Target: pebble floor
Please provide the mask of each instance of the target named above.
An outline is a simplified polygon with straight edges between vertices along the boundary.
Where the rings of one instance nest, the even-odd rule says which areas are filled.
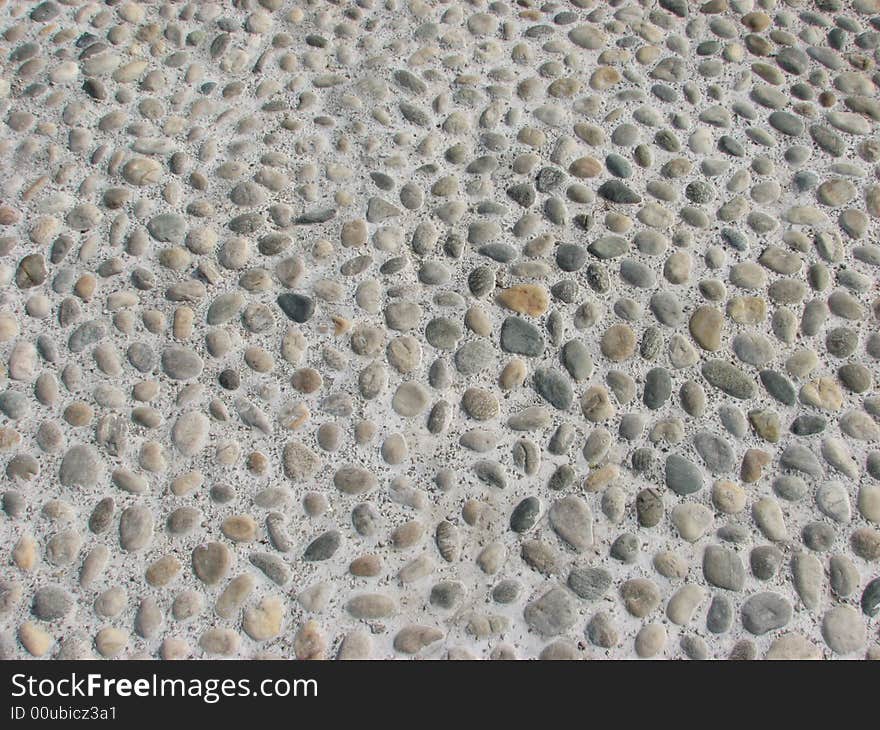
[[[0,13],[0,658],[611,659],[878,659],[880,619],[880,244],[880,0],[559,0],[158,1],[4,0]]]

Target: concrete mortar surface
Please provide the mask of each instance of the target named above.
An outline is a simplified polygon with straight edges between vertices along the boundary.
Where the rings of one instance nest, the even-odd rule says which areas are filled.
[[[880,376],[878,0],[562,0],[558,2],[249,0],[230,2],[5,1],[0,12],[0,658],[611,659],[880,659]]]

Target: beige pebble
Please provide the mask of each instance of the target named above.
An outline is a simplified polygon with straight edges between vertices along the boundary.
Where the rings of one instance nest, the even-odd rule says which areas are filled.
[[[107,627],[100,630],[95,637],[95,647],[101,656],[108,658],[112,658],[117,656],[124,651],[128,644],[129,636],[126,632],[120,629],[112,627]]]
[[[315,620],[309,620],[303,624],[295,634],[293,644],[294,652],[297,659],[304,660],[319,660],[326,659],[327,644],[320,626]]]
[[[524,361],[518,358],[512,358],[505,366],[502,370],[499,377],[499,385],[504,390],[511,390],[522,386],[525,381],[527,374],[527,367]]]
[[[179,560],[172,554],[168,554],[157,559],[149,565],[145,573],[145,578],[148,584],[154,587],[162,587],[168,584],[179,574],[181,567]]]
[[[191,649],[186,640],[178,637],[168,637],[163,640],[160,650],[160,655],[162,659],[170,661],[188,659],[191,654]]]
[[[34,657],[42,657],[46,655],[54,642],[53,637],[47,632],[32,622],[25,622],[19,628],[18,636],[25,649]]]
[[[199,645],[206,654],[210,654],[222,656],[233,656],[237,651],[241,641],[240,636],[233,630],[226,628],[209,628],[201,634],[199,641]]]
[[[38,560],[38,548],[35,540],[29,535],[22,535],[16,543],[12,551],[12,556],[14,564],[21,570],[26,571],[30,571],[34,569]]]
[[[597,91],[604,91],[619,83],[621,79],[620,73],[615,68],[606,66],[596,69],[592,74],[589,83],[591,88]]]
[[[237,515],[226,518],[222,523],[221,528],[224,535],[229,539],[235,542],[249,542],[255,539],[257,535],[257,524],[253,518],[248,515]]]
[[[243,616],[242,627],[249,636],[256,641],[264,641],[275,637],[280,633],[284,614],[284,605],[280,598],[273,596],[263,598],[256,606],[246,608]]]

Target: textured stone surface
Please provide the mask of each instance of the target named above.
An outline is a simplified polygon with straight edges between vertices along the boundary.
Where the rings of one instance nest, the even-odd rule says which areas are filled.
[[[82,3],[7,2],[0,6],[0,189],[0,656],[138,658],[860,658],[877,655],[880,602],[880,297],[877,2],[768,0],[569,2],[298,2]]]

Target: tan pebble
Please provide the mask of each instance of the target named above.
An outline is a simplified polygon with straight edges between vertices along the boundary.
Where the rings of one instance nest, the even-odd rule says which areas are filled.
[[[361,630],[354,630],[346,634],[342,641],[336,658],[339,660],[365,660],[370,658],[372,653],[372,640],[368,632]]]
[[[101,343],[94,349],[93,354],[94,359],[100,371],[114,379],[122,375],[122,365],[117,351],[114,346],[109,343]]]
[[[748,449],[744,455],[741,466],[740,476],[743,481],[747,483],[753,483],[759,480],[762,476],[763,468],[771,461],[771,456],[765,451],[758,449]]]
[[[183,306],[175,309],[173,318],[172,331],[174,338],[181,340],[186,340],[192,337],[195,317],[193,310],[189,307]]]
[[[767,652],[765,658],[769,660],[818,660],[822,658],[822,651],[806,637],[799,633],[791,632],[782,635],[773,640]]]
[[[182,569],[179,561],[172,553],[159,558],[152,563],[148,567],[145,573],[145,577],[148,584],[154,587],[161,587],[166,585],[172,581]]]
[[[236,542],[248,542],[254,540],[257,534],[257,525],[254,519],[247,515],[236,515],[225,519],[221,525],[221,529],[223,533],[227,538]]]
[[[726,514],[734,514],[740,512],[745,508],[747,500],[747,495],[746,491],[734,483],[726,480],[719,480],[714,483],[712,490],[712,499],[713,503],[718,510]]]
[[[160,180],[163,172],[161,164],[154,160],[147,158],[132,158],[122,167],[122,174],[126,181],[134,185],[142,186],[154,184]]]
[[[500,542],[496,541],[488,544],[477,556],[476,562],[482,571],[488,575],[493,575],[500,570],[507,556],[507,548]]]
[[[498,415],[500,408],[498,401],[494,394],[489,390],[481,388],[471,387],[464,392],[461,403],[464,410],[470,417],[480,421],[490,420]]]
[[[546,144],[547,136],[543,130],[530,126],[524,126],[519,131],[517,135],[517,140],[521,143],[537,149],[542,147]]]
[[[806,384],[801,388],[799,396],[801,402],[824,410],[837,411],[843,406],[843,394],[835,379],[828,377],[820,377]]]
[[[565,639],[557,639],[546,646],[542,649],[538,657],[539,660],[550,661],[572,661],[584,658],[583,654],[573,642]]]
[[[343,246],[348,247],[355,247],[363,245],[367,242],[367,236],[368,234],[366,221],[362,219],[357,219],[345,222],[342,226],[340,234],[340,240]]]
[[[19,340],[14,345],[8,359],[8,364],[7,373],[8,377],[14,380],[23,381],[27,382],[32,380],[36,374],[37,360],[37,351],[33,344],[23,340]]]
[[[52,239],[56,237],[61,226],[60,221],[56,218],[52,216],[47,216],[37,220],[29,232],[29,236],[31,241],[41,246],[49,245]]]
[[[127,594],[121,587],[115,586],[108,589],[99,594],[94,603],[94,609],[96,614],[103,617],[113,617],[119,614],[125,607],[127,603]]]
[[[855,529],[850,537],[850,544],[854,553],[861,558],[867,561],[872,562],[880,559],[880,531],[869,527],[862,527]]]
[[[318,623],[313,620],[308,620],[296,633],[293,644],[295,654],[297,659],[304,660],[322,660],[326,658],[326,652],[327,648],[325,639]]]
[[[76,511],[74,507],[68,503],[62,500],[50,500],[44,504],[41,510],[41,515],[53,521],[61,521],[68,522],[74,520],[76,516]]]
[[[492,648],[488,658],[491,660],[507,661],[516,660],[518,657],[515,648],[509,644],[501,643]]]
[[[223,579],[228,572],[233,559],[232,553],[225,544],[217,542],[209,542],[197,546],[192,552],[192,563],[193,571],[200,580],[207,585],[213,585]]]
[[[15,317],[10,314],[4,313],[0,313],[0,343],[8,341],[18,335],[20,331],[18,323]]]
[[[134,384],[132,391],[133,396],[137,401],[144,402],[148,402],[154,399],[159,394],[160,384],[156,381],[142,381]]]
[[[90,405],[83,401],[75,401],[66,407],[62,415],[63,419],[72,426],[76,427],[80,427],[88,425],[92,418],[94,413]]]
[[[806,348],[802,348],[797,350],[786,360],[785,365],[787,373],[792,377],[801,378],[806,376],[818,367],[819,363],[818,357],[814,351]]]
[[[464,520],[469,526],[475,526],[486,508],[486,504],[479,500],[473,499],[469,499],[464,504],[462,508],[462,516]]]
[[[586,156],[574,160],[569,166],[569,171],[574,177],[581,178],[592,178],[597,176],[602,172],[603,168],[602,164],[595,157]]]
[[[380,574],[382,567],[381,557],[375,555],[369,554],[357,558],[351,562],[349,569],[352,575],[359,577],[374,577]]]
[[[690,277],[693,262],[689,254],[684,251],[676,251],[669,256],[664,265],[663,270],[664,277],[672,284],[685,284]],[[665,210],[658,206],[649,209],[646,207],[638,216],[640,221],[647,216],[641,214],[647,210],[653,211],[659,217],[659,212]]]
[[[17,211],[10,207],[3,204],[0,208],[0,225],[11,225],[18,222],[20,219],[20,215]]]
[[[473,305],[466,312],[464,321],[466,327],[476,334],[482,337],[490,337],[492,330],[492,324],[489,316],[485,309],[478,305]]]
[[[120,654],[127,646],[129,639],[128,633],[120,629],[112,627],[107,627],[100,630],[95,637],[95,646],[100,655],[106,658],[111,658]]]
[[[607,391],[603,386],[595,385],[587,389],[582,397],[580,403],[583,415],[590,422],[597,423],[613,417],[615,410]]]
[[[399,652],[407,654],[415,654],[434,643],[442,639],[444,635],[442,631],[434,627],[415,625],[409,625],[401,629],[395,636],[393,644],[394,648]]]
[[[79,278],[74,286],[74,293],[84,301],[89,302],[93,298],[97,285],[97,279],[91,274],[84,274]]]
[[[271,354],[262,347],[253,346],[246,349],[244,355],[244,362],[254,371],[260,373],[268,373],[274,368],[274,360]]]
[[[333,596],[333,587],[327,583],[319,582],[307,588],[299,593],[296,597],[301,606],[308,612],[316,613],[324,610]]]
[[[771,21],[770,17],[766,13],[758,11],[751,11],[742,16],[741,21],[744,26],[753,32],[760,33],[768,28]]]
[[[103,572],[109,560],[110,554],[109,549],[104,545],[97,545],[86,555],[81,568],[79,582],[80,586],[85,588],[92,584]]]
[[[633,355],[635,348],[635,336],[631,328],[625,324],[615,324],[608,328],[603,335],[600,341],[600,348],[603,354],[606,357],[615,362],[620,362],[629,358]]]
[[[503,306],[519,313],[537,317],[545,313],[549,305],[549,294],[545,288],[537,285],[527,284],[520,284],[502,290],[498,297],[498,302]]]
[[[215,450],[215,459],[216,463],[225,466],[230,466],[236,464],[239,460],[241,453],[241,446],[237,441],[227,440],[218,444]]]
[[[667,639],[667,633],[665,627],[661,624],[654,623],[645,625],[641,628],[636,636],[634,647],[637,655],[641,658],[645,659],[654,657],[661,653],[665,647]]]
[[[381,448],[381,454],[383,459],[387,464],[396,465],[404,462],[409,454],[408,447],[404,434],[395,433],[388,436],[383,442]]]
[[[287,408],[283,409],[280,415],[282,426],[289,430],[297,430],[310,421],[310,412],[307,406],[303,403],[296,403]]]
[[[531,257],[538,258],[546,256],[553,250],[556,240],[552,235],[546,234],[542,234],[530,239],[524,247],[523,252],[526,256]]]
[[[333,324],[333,332],[335,336],[340,336],[349,331],[352,325],[351,321],[339,315],[331,315],[331,320]]]
[[[689,321],[689,329],[692,337],[702,348],[708,351],[715,351],[720,348],[722,339],[724,319],[720,311],[714,307],[706,306],[700,306],[694,312]]]
[[[173,271],[180,271],[189,267],[192,262],[192,256],[188,250],[180,246],[173,246],[162,249],[158,255],[159,264]]]
[[[133,312],[126,310],[116,312],[113,316],[113,322],[115,327],[122,333],[130,336],[134,334],[135,328],[137,323],[136,318]],[[108,309],[110,306],[108,303]]]
[[[397,549],[406,549],[413,546],[422,540],[426,531],[423,524],[416,520],[411,520],[400,525],[393,530],[391,534],[392,545]]]
[[[860,488],[858,496],[858,508],[861,515],[867,520],[876,524],[880,524],[880,486],[874,485],[865,485]]]
[[[583,486],[584,490],[590,492],[595,492],[600,491],[616,480],[619,475],[619,467],[614,464],[607,464],[591,471],[584,481]]]
[[[313,393],[320,389],[322,384],[322,378],[319,372],[311,368],[302,368],[294,372],[291,380],[291,384],[294,388],[302,393],[307,394]]]
[[[9,451],[14,449],[21,443],[21,436],[13,427],[0,427],[0,451]]]
[[[203,651],[209,654],[215,654],[223,656],[230,656],[235,654],[238,650],[241,640],[239,635],[233,630],[226,628],[211,628],[202,633],[199,639],[199,645]]]
[[[162,312],[155,310],[145,310],[142,316],[142,320],[147,330],[153,334],[159,334],[163,332],[166,326],[166,317]]]
[[[176,496],[185,496],[204,485],[204,475],[198,470],[184,473],[179,476],[174,478],[171,482],[170,488],[172,493]]]
[[[653,63],[660,56],[661,50],[657,45],[646,45],[640,47],[635,54],[636,59],[640,64],[645,65]]]
[[[217,615],[223,618],[230,619],[236,616],[253,590],[255,585],[255,580],[250,574],[243,574],[230,580],[226,587],[220,595],[215,606],[215,611]]]
[[[312,254],[316,260],[324,260],[331,256],[334,250],[333,244],[329,240],[323,239],[319,239],[314,244],[312,248]]]
[[[303,334],[295,327],[291,326],[286,332],[282,339],[281,348],[281,353],[283,358],[292,365],[298,365],[305,355],[308,346],[308,342]]]
[[[262,599],[258,605],[245,609],[242,624],[244,630],[254,641],[264,641],[275,637],[280,633],[284,614],[284,606],[281,599],[275,596],[270,596]]]
[[[633,578],[623,583],[619,588],[619,592],[627,611],[636,618],[643,618],[649,614],[658,606],[661,596],[656,584],[652,580],[645,578]]]
[[[311,517],[317,517],[327,512],[329,508],[329,504],[325,495],[313,492],[303,496],[303,508],[307,515]]]
[[[246,464],[249,471],[253,474],[258,476],[262,476],[266,474],[270,465],[269,458],[261,452],[257,451],[250,452],[246,459]]]
[[[511,390],[522,386],[525,381],[527,374],[527,367],[524,361],[518,358],[513,358],[503,368],[499,377],[499,384],[502,390]]]
[[[49,316],[51,306],[49,298],[43,295],[35,294],[28,299],[26,303],[25,310],[28,315],[36,319],[44,319]]]
[[[787,538],[787,530],[784,515],[778,501],[771,497],[763,497],[755,502],[752,507],[752,516],[759,529],[768,540],[779,541]]]
[[[609,211],[605,217],[605,224],[607,228],[613,232],[620,233],[627,233],[632,227],[633,221],[630,217],[615,211]]]
[[[158,442],[150,440],[144,443],[141,448],[139,456],[139,463],[142,468],[148,471],[156,473],[162,472],[167,469],[167,462],[165,458],[163,446]]]
[[[738,296],[730,299],[727,305],[726,309],[728,317],[739,324],[748,325],[754,325],[762,323],[766,317],[766,302],[761,297],[747,296]]]
[[[866,189],[865,194],[866,209],[872,217],[880,217],[880,185],[871,185]]]
[[[591,88],[597,91],[603,91],[608,89],[620,82],[621,78],[619,71],[612,67],[605,66],[597,69],[591,75],[589,83]]]
[[[30,571],[35,567],[37,560],[37,545],[34,539],[29,535],[22,535],[16,543],[12,552],[13,561],[18,568],[24,571]]]
[[[54,641],[52,636],[34,623],[26,622],[19,627],[19,639],[26,650],[34,657],[41,657],[46,655]]]
[[[43,175],[38,178],[29,186],[25,190],[22,194],[22,199],[26,202],[30,200],[52,180],[48,175]]]
[[[160,655],[162,659],[170,661],[186,659],[191,655],[191,648],[184,638],[173,637],[169,637],[164,639],[160,648]]]
[[[376,426],[372,421],[366,420],[362,420],[357,422],[354,428],[354,434],[356,442],[360,445],[368,444],[373,438],[376,432]]]
[[[435,568],[433,560],[426,555],[420,555],[404,565],[398,573],[398,580],[403,584],[407,584],[416,582],[432,574]]]
[[[686,559],[672,551],[661,551],[654,556],[652,563],[656,571],[661,575],[671,580],[684,578],[687,574],[689,569]]]

